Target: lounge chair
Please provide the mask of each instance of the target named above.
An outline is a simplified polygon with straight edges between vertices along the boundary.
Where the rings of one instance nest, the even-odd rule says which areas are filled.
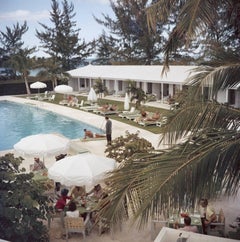
[[[55,99],[55,95],[54,93],[51,97],[50,96],[48,100],[50,101],[54,101]]]
[[[48,100],[49,98],[48,94],[50,93],[47,91],[44,92],[43,100]]]
[[[68,100],[62,100],[58,103],[61,105],[68,105]]]
[[[98,110],[99,106],[97,105],[94,105],[90,106],[86,106],[80,107],[80,110],[91,112],[95,112],[93,111]]]
[[[124,111],[118,115],[118,116],[122,118],[126,118],[127,115],[136,114],[140,112],[134,108],[136,107],[131,107],[130,111]]]
[[[131,120],[133,120],[139,117],[141,117],[141,116],[140,112],[135,112],[137,113],[131,114],[126,115],[126,119]]]
[[[103,115],[112,115],[117,114],[120,112],[117,110],[108,110],[106,111],[102,111],[98,112],[98,114]]]
[[[81,138],[82,143],[83,142],[94,141],[101,140],[105,140],[106,138],[106,136],[101,136],[103,137],[99,137],[87,138],[89,137],[85,138]]]
[[[167,123],[167,121],[168,121],[166,116],[163,116],[160,120],[156,122],[156,126],[161,127]]]
[[[82,107],[83,107],[84,103],[84,99],[83,101],[82,99],[80,103],[76,102],[78,103],[75,103],[75,106],[79,108]]]
[[[148,120],[150,121],[146,120],[141,120],[143,121],[139,121],[138,124],[144,126],[157,125],[158,121],[158,120],[153,121],[155,120]]]

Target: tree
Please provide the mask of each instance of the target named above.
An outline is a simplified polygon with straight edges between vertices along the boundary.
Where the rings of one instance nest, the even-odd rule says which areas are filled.
[[[147,99],[147,95],[145,93],[142,89],[143,88],[137,87],[136,88],[136,83],[130,80],[128,83],[127,92],[131,94],[131,99],[130,99],[131,101],[136,100],[136,107],[138,110],[141,106],[141,102],[143,102]]]
[[[92,43],[87,44],[79,38],[79,33],[80,29],[75,29],[76,25],[76,22],[72,20],[75,16],[73,4],[68,2],[67,0],[62,0],[62,11],[60,8],[57,0],[52,0],[52,12],[50,12],[51,18],[51,22],[53,23],[53,27],[51,27],[41,23],[40,24],[44,29],[44,31],[36,31],[36,36],[40,39],[42,46],[45,50],[45,52],[51,56],[56,62],[60,61],[62,65],[62,72],[67,71],[74,68],[85,58],[91,54],[93,50]]]
[[[28,30],[27,24],[25,21],[23,25],[21,25],[18,23],[11,28],[10,27],[6,27],[6,32],[0,31],[0,37],[1,51],[0,55],[1,61],[1,66],[12,67],[12,64],[10,60],[12,56],[16,55],[19,51],[23,49],[24,42],[22,41],[22,37]]]
[[[28,78],[30,71],[30,70],[34,68],[35,64],[35,63],[34,59],[29,56],[35,52],[35,47],[33,48],[27,48],[21,49],[15,54],[11,55],[11,57],[9,61],[14,69],[20,73],[25,83],[27,94],[30,95],[31,93],[31,91],[29,87]]]
[[[7,27],[5,32],[0,31],[0,42],[2,46],[3,54],[5,56],[10,56],[17,53],[23,46],[24,42],[22,41],[22,37],[28,30],[26,20],[23,25],[20,26],[18,22],[16,25],[13,25],[13,28]]]
[[[69,79],[69,74],[65,72],[63,74],[62,71],[61,65],[60,61],[56,62],[53,58],[49,58],[45,59],[45,58],[38,61],[39,65],[42,69],[43,70],[40,70],[37,76],[41,79],[45,80],[47,79],[52,81],[52,86],[54,91],[54,87],[58,85],[58,80],[66,84]]]
[[[116,162],[124,164],[124,163],[129,161],[131,162],[132,157],[136,154],[143,153],[147,153],[154,150],[154,148],[150,142],[143,138],[139,138],[139,131],[134,134],[130,134],[127,130],[125,136],[121,136],[113,140],[112,145],[107,148],[106,148],[105,152],[107,157],[112,158],[116,160]]]
[[[43,191],[42,187],[32,179],[33,177],[33,173],[25,173],[25,169],[20,169],[19,166],[22,161],[21,157],[16,158],[11,154],[7,154],[0,157],[0,174],[1,178],[0,187],[0,229],[1,239],[12,241],[25,241],[29,242],[34,241],[49,241],[47,228],[42,222],[46,219],[47,197],[42,195]]]
[[[112,19],[107,15],[103,15],[103,20],[95,17],[96,21],[100,24],[108,28],[111,34],[107,37],[105,33],[99,38],[98,47],[98,51],[99,57],[104,57],[108,59],[109,55],[114,62],[123,62],[131,64],[150,64],[154,61],[159,60],[159,55],[162,50],[162,45],[164,37],[165,36],[161,35],[162,30],[161,26],[159,26],[156,34],[148,30],[146,14],[144,10],[147,4],[148,0],[134,1],[125,0],[123,1],[118,1],[116,2],[111,0],[110,3],[113,11],[116,17],[116,20]],[[102,55],[106,54],[106,56]]]
[[[101,79],[99,79],[101,78],[97,79],[94,85],[94,90],[95,90],[97,94],[102,94],[100,95],[105,94],[106,94],[108,90],[107,89],[107,88],[103,83]]]
[[[151,153],[141,155],[110,174],[106,181],[109,185],[109,200],[111,200],[111,207],[101,212],[115,224],[126,217],[123,213],[125,196],[130,202],[130,209],[135,219],[140,218],[140,225],[144,225],[155,213],[171,213],[172,209],[179,209],[194,208],[201,197],[207,197],[213,199],[221,195],[234,195],[239,191],[240,163],[240,138],[239,131],[240,127],[239,110],[217,102],[217,95],[219,90],[225,90],[229,88],[235,88],[239,85],[240,63],[239,53],[224,52],[228,54],[227,60],[225,55],[213,60],[215,65],[209,66],[200,66],[196,68],[196,72],[188,81],[188,90],[181,106],[169,119],[169,123],[164,127],[161,142],[165,142],[171,146],[166,150],[157,150]],[[173,29],[165,49],[165,64],[168,68],[170,55],[180,46],[195,40],[200,30],[207,30],[213,21],[217,13],[216,9],[225,7],[232,9],[233,19],[225,18],[225,24],[238,23],[239,15],[234,13],[239,13],[240,6],[234,1],[213,1],[203,0],[199,1],[189,0],[182,3],[177,20],[177,24]],[[148,10],[150,24],[155,24],[159,16],[167,18],[179,1],[164,1],[158,0]],[[202,90],[207,87],[209,91],[208,99],[204,99]],[[235,32],[239,34],[239,25],[235,24]],[[235,42],[240,37],[236,33]]]

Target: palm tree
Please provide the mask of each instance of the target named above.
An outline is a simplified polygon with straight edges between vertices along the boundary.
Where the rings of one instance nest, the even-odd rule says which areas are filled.
[[[214,66],[200,66],[188,81],[189,87],[181,101],[182,105],[169,119],[169,123],[163,129],[161,141],[170,145],[168,149],[155,151],[144,154],[135,154],[121,167],[109,175],[106,181],[109,185],[109,195],[107,199],[111,200],[111,207],[106,210],[102,209],[102,213],[113,223],[121,222],[125,218],[124,209],[124,200],[126,196],[129,203],[129,210],[135,219],[140,219],[140,225],[144,225],[155,213],[170,213],[172,209],[179,209],[194,208],[199,199],[204,196],[213,199],[223,194],[230,196],[236,194],[239,189],[240,182],[240,110],[218,103],[216,98],[219,90],[239,86],[240,67],[239,63],[240,57],[235,52],[235,58],[222,59],[217,63],[214,59]],[[205,30],[213,21],[217,13],[216,6],[223,7],[234,3],[234,1],[187,0],[182,2],[179,11],[178,21],[170,37],[165,49],[165,66],[168,67],[169,56],[180,44],[194,40],[200,28]],[[168,17],[172,9],[177,6],[178,1],[170,0],[158,0],[148,9],[149,21],[152,25],[158,21],[157,16]],[[209,91],[208,100],[204,99],[202,91],[207,86]]]
[[[9,61],[15,70],[19,72],[24,80],[26,88],[27,94],[30,95],[31,93],[29,86],[28,79],[29,74],[31,69],[33,69],[35,64],[34,59],[29,56],[35,52],[35,48],[25,48],[23,49],[19,49],[19,50],[16,54],[12,55]]]
[[[61,63],[53,58],[49,58],[47,59],[43,59],[39,61],[39,67],[43,69],[38,73],[38,77],[41,79],[48,79],[52,81],[52,86],[54,91],[55,86],[59,85],[58,84],[58,81],[60,81],[66,84],[69,78],[69,74],[66,72],[63,73],[63,71],[61,67]]]

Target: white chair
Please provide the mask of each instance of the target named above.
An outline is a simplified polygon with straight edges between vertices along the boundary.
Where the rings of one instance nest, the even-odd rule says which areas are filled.
[[[80,100],[82,101],[80,103],[76,103],[75,106],[79,108],[79,107],[83,107],[84,105],[84,100]]]
[[[161,127],[166,124],[167,124],[167,120],[168,121],[166,116],[164,116],[160,119],[162,120],[156,122],[156,126]]]
[[[84,220],[82,217],[64,217],[64,222],[66,233],[66,241],[68,241],[69,235],[69,233],[81,233],[83,235],[83,239],[87,238],[86,237],[86,234],[87,228],[89,221],[89,217],[88,215],[85,221]]]
[[[48,100],[50,101],[54,101],[55,99],[55,95],[54,93],[51,97],[50,96]]]
[[[48,100],[49,99],[48,94],[50,92],[46,91],[44,93],[43,100]]]

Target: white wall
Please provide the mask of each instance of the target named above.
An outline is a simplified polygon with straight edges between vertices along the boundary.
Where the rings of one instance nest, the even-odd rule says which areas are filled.
[[[163,227],[158,235],[154,241],[155,242],[176,242],[179,237],[180,233],[182,233],[181,237],[188,238],[187,242],[239,242],[239,240],[228,239],[220,237],[215,236],[211,236],[195,233],[183,231],[180,231],[176,229],[166,228],[168,227]]]

